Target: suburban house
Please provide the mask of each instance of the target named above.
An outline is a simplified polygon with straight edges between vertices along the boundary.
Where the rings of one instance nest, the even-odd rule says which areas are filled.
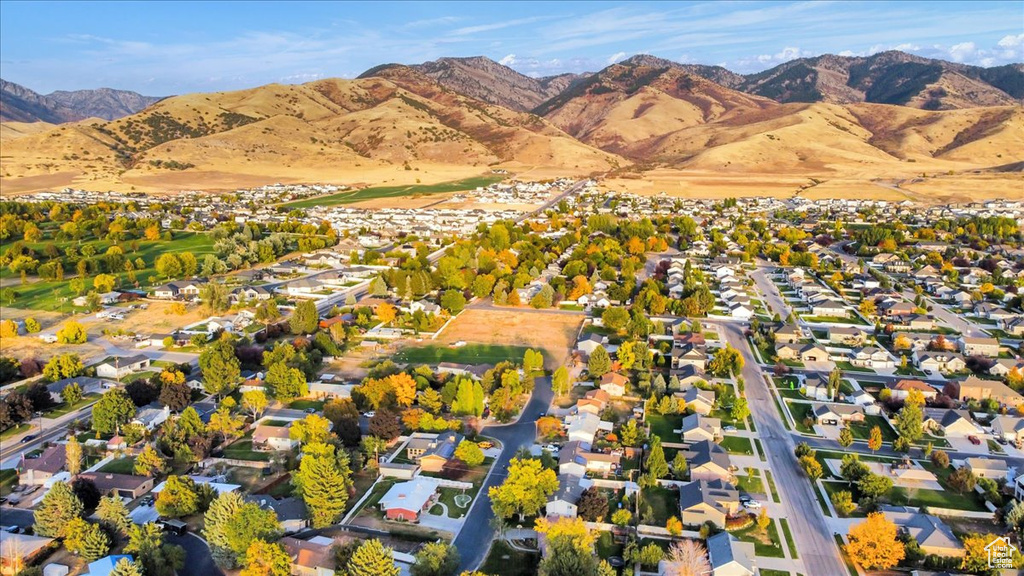
[[[409,481],[394,484],[380,500],[379,505],[388,520],[418,522],[421,512],[432,506],[436,498],[439,480],[435,478],[424,476],[418,476]]]
[[[677,393],[673,396],[680,399],[685,403],[686,407],[691,409],[696,413],[705,416],[709,415],[714,407],[716,396],[715,392],[710,390],[705,390],[693,387],[682,393]]]
[[[295,533],[305,530],[309,524],[305,504],[301,499],[294,496],[280,499],[264,494],[255,494],[244,497],[246,501],[256,503],[261,509],[274,511],[285,533]]]
[[[820,317],[831,317],[840,318],[847,317],[848,311],[845,305],[838,301],[830,299],[825,299],[811,305],[812,315]]]
[[[709,522],[721,529],[725,528],[727,519],[735,514],[740,508],[739,493],[732,484],[718,480],[698,480],[682,486],[679,488],[680,518],[683,524],[689,526],[699,526]]]
[[[812,413],[816,424],[821,425],[829,425],[833,426],[844,425],[850,422],[863,422],[865,418],[865,414],[862,407],[845,404],[827,403],[816,404],[815,402],[812,406]]]
[[[998,357],[1000,350],[999,340],[997,338],[985,337],[974,337],[962,336],[959,341],[961,353],[967,356],[975,356]]]
[[[784,324],[775,331],[775,343],[796,343],[805,338],[805,335],[802,328],[796,324]]]
[[[462,442],[464,436],[452,431],[440,434],[417,433],[412,436],[407,445],[407,456],[416,461],[425,472],[439,472],[453,457],[458,444]]]
[[[830,355],[826,349],[816,344],[809,343],[807,344],[788,344],[776,345],[776,354],[780,360],[797,360],[801,362],[818,362],[830,360]]]
[[[900,531],[907,534],[917,541],[923,553],[947,557],[963,557],[965,552],[963,545],[955,535],[950,527],[938,517],[917,512],[907,512],[887,510],[883,512],[888,519],[897,525]]]
[[[691,480],[721,480],[727,482],[733,482],[735,478],[733,472],[733,466],[728,452],[717,443],[710,441],[704,441],[690,445],[689,449],[684,453],[689,465],[690,476]]]
[[[966,410],[959,410],[936,408],[925,408],[923,412],[923,428],[931,432],[941,432],[948,437],[964,437],[980,433],[980,429],[973,421]]]
[[[64,444],[56,444],[45,449],[42,454],[35,458],[24,458],[20,465],[21,472],[18,478],[20,484],[36,486],[44,484],[49,479],[63,470],[66,464],[66,452]]]
[[[88,570],[84,576],[110,576],[114,571],[116,564],[122,559],[133,560],[133,556],[129,555],[109,555],[88,564]]]
[[[50,394],[52,399],[55,403],[63,402],[62,393],[67,386],[73,383],[77,383],[81,389],[83,396],[93,394],[102,393],[104,389],[109,389],[117,386],[116,382],[102,380],[97,378],[82,376],[69,378],[62,379],[46,385],[47,390]]]
[[[938,395],[938,391],[933,387],[923,381],[914,379],[903,379],[895,381],[891,381],[886,384],[886,388],[890,390],[892,398],[898,400],[905,400],[913,389],[921,393],[925,400],[933,399]]]
[[[589,356],[598,348],[608,344],[608,339],[607,337],[597,333],[588,333],[581,337],[576,344],[576,349],[585,353]]]
[[[195,281],[173,281],[165,284],[154,289],[153,296],[158,299],[197,298],[202,287],[205,282]]]
[[[577,517],[577,504],[582,494],[592,483],[581,476],[575,475],[560,474],[558,478],[559,482],[559,489],[549,497],[545,510],[547,517],[556,516],[573,518]]]
[[[1003,405],[1014,407],[1024,404],[1024,397],[1000,381],[990,380],[984,380],[974,376],[970,376],[959,383],[959,400],[966,400],[970,399],[979,400],[992,399]]]
[[[592,444],[597,433],[601,426],[601,420],[598,415],[587,412],[582,412],[566,418],[567,426],[567,439],[571,441],[575,440],[589,444]]]
[[[681,345],[677,342],[671,352],[672,359],[671,368],[675,370],[681,369],[687,366],[691,366],[703,372],[706,368],[707,358],[707,353],[703,347],[692,344],[685,344]]]
[[[130,423],[140,426],[149,431],[154,430],[169,418],[170,414],[169,407],[156,404],[150,404],[138,410]]]
[[[2,553],[0,557],[0,574],[9,575],[24,573],[24,568],[34,562],[43,550],[53,551],[49,546],[55,539],[40,536],[25,534],[14,534],[4,530],[0,530],[0,549]],[[44,572],[47,576],[51,573]]]
[[[721,420],[718,418],[713,418],[705,416],[699,413],[695,413],[683,417],[681,431],[681,435],[685,443],[694,443],[704,441],[719,441],[722,437]]]
[[[150,359],[142,354],[128,357],[117,356],[109,358],[102,363],[96,366],[96,375],[101,378],[120,379],[128,376],[136,372],[143,371],[150,367]]]
[[[154,478],[150,477],[111,473],[93,472],[79,474],[79,477],[89,479],[94,483],[101,494],[112,494],[124,498],[136,499],[152,490],[154,486]]]
[[[1007,478],[1008,468],[1007,463],[1004,459],[1000,459],[981,457],[972,457],[964,459],[964,465],[978,478],[986,478],[994,480],[1003,479]]]
[[[712,570],[709,576],[756,576],[757,570],[754,560],[755,556],[754,543],[744,542],[727,532],[721,532],[708,538],[706,544],[710,563]]]
[[[852,353],[850,362],[855,366],[877,369],[895,368],[895,362],[886,350],[878,347],[870,346],[857,349]]]
[[[927,372],[959,372],[966,369],[966,364],[962,356],[957,353],[941,351],[915,351],[912,356],[918,367]]]
[[[299,442],[290,438],[289,426],[282,426],[262,424],[258,424],[255,429],[252,436],[252,449],[256,451],[286,451],[298,448]]]
[[[334,547],[338,542],[334,539],[323,536],[316,536],[309,540],[301,540],[291,537],[283,537],[278,541],[291,559],[291,575],[296,576],[331,576],[335,574],[336,563],[334,551]]]
[[[840,344],[850,346],[857,346],[863,344],[866,337],[864,331],[856,327],[838,326],[829,326],[827,329],[827,342],[834,344]]]
[[[625,376],[615,372],[611,372],[602,376],[600,383],[600,389],[604,391],[610,396],[614,398],[624,397],[629,379]]]
[[[590,452],[590,445],[576,441],[570,441],[561,447],[559,454],[559,474],[563,475],[584,476],[588,473],[607,475],[615,472],[619,469],[621,461],[621,453]]]
[[[994,435],[998,438],[1002,438],[1007,441],[1020,445],[1024,442],[1024,418],[1004,415],[999,415],[994,418],[991,425]]]

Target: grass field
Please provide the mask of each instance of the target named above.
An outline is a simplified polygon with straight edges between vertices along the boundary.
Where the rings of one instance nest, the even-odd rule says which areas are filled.
[[[455,348],[439,345],[432,345],[403,348],[393,357],[394,361],[402,363],[425,364],[436,364],[442,362],[449,362],[471,364],[494,364],[508,360],[521,363],[527,347],[518,346],[504,346],[480,344],[468,344]]]
[[[725,437],[719,444],[731,454],[753,455],[753,450],[750,439],[742,437],[731,436],[729,437]]]
[[[109,462],[99,469],[99,472],[107,473],[126,474],[133,474],[134,469],[135,459],[131,457],[125,457],[118,459],[114,459]]]
[[[783,558],[784,554],[776,526],[772,521],[764,532],[755,524],[747,528],[730,532],[735,536],[742,541],[754,543],[756,556]],[[766,536],[771,542],[764,541]]]
[[[799,557],[794,539],[793,538],[788,522],[785,518],[780,518],[779,521],[783,531],[791,557],[795,559]]]
[[[493,576],[531,576],[537,573],[540,557],[538,553],[521,552],[512,548],[503,540],[495,540],[483,564],[480,568],[481,572]]]
[[[653,521],[648,523],[658,526],[664,526],[670,516],[678,516],[679,504],[679,499],[678,492],[673,491],[659,485],[645,489],[642,493],[643,502],[650,505],[653,512]]]
[[[646,419],[652,435],[656,435],[664,442],[671,442],[678,443],[682,442],[682,437],[673,430],[681,427],[681,418],[677,415],[663,415],[648,413]]]
[[[503,180],[503,176],[495,175],[487,175],[429,185],[381,186],[341,192],[326,196],[305,199],[285,204],[286,207],[299,209],[320,206],[331,206],[349,204],[372,199],[466,191],[492,184]]]

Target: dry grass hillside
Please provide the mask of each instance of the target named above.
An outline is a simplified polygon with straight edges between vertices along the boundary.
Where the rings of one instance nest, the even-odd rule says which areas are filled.
[[[391,71],[386,79],[326,80],[295,86],[271,85],[243,91],[180,96],[164,100],[139,113],[110,122],[96,121],[67,125],[5,141],[1,179],[5,193],[74,185],[155,191],[188,188],[225,188],[277,181],[345,182],[428,182],[448,179],[452,174],[471,175],[504,163],[553,168],[578,175],[606,171],[623,163],[622,159],[580,142],[537,116],[494,106],[452,92],[409,68]]]

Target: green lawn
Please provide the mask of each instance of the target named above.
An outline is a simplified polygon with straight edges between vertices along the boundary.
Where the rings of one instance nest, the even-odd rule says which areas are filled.
[[[871,429],[877,425],[879,427],[882,434],[883,441],[888,442],[895,440],[898,436],[889,424],[883,417],[876,415],[866,415],[864,422],[858,423],[850,423],[851,430],[855,438],[865,440],[869,438]]]
[[[270,461],[270,453],[264,452],[257,452],[252,449],[252,443],[251,439],[241,439],[224,448],[223,453],[223,458],[251,461]]]
[[[32,428],[32,424],[28,423],[22,423],[22,424],[7,429],[0,433],[0,441],[22,433],[26,432]]]
[[[290,410],[291,409],[305,410],[309,408],[313,408],[317,411],[321,411],[324,405],[324,401],[318,400],[301,399],[292,401],[289,405]]]
[[[753,450],[750,439],[742,437],[730,436],[726,436],[719,444],[731,454],[753,455]]]
[[[799,558],[795,542],[792,535],[787,519],[780,517],[779,521],[782,527],[790,554],[793,559],[797,559]]]
[[[2,469],[0,472],[0,495],[5,495],[10,492],[13,487],[18,483],[18,474],[16,469]]]
[[[341,192],[331,195],[305,199],[284,204],[288,208],[299,209],[320,206],[331,206],[348,204],[371,199],[396,197],[466,191],[501,181],[505,177],[498,175],[486,175],[460,180],[427,185],[379,186]]]
[[[813,417],[810,403],[792,402],[787,401],[786,404],[794,420],[797,431],[808,434],[814,434],[813,428],[805,425],[804,420],[809,417]]]
[[[139,247],[138,251],[131,250],[131,242],[122,242],[121,246],[125,251],[125,256],[133,261],[141,257],[147,265],[145,269],[136,271],[137,278],[143,288],[149,286],[148,277],[157,275],[154,268],[156,259],[165,252],[191,252],[201,261],[205,254],[214,254],[214,240],[209,234],[179,231],[173,233],[173,240],[138,241]],[[69,279],[74,275],[75,263],[70,261],[64,261],[66,276],[65,281],[37,281],[23,286],[16,283],[11,287],[16,297],[11,305],[21,308],[64,312],[83,311],[71,305],[71,300],[78,295],[71,291]],[[114,243],[108,240],[93,240],[79,243],[72,241],[56,243],[57,248],[63,251],[70,245],[80,246],[91,245],[95,248],[97,254],[103,254]],[[114,287],[128,287],[127,272],[115,274],[121,284]],[[28,244],[32,249],[41,251],[49,241]],[[11,276],[5,266],[0,277],[7,277]],[[87,290],[93,290],[90,280],[86,286]],[[156,283],[161,283],[166,279],[158,278]]]
[[[669,442],[680,443],[683,441],[681,435],[673,431],[681,427],[681,418],[677,415],[666,415],[654,414],[648,411],[646,418],[648,424],[652,435],[656,435],[664,442]]]
[[[679,515],[679,505],[678,492],[659,486],[644,489],[641,491],[643,503],[651,505],[654,519],[649,523],[658,526],[664,526],[670,517]]]
[[[459,518],[465,516],[468,512],[469,508],[472,504],[472,500],[466,508],[459,507],[455,501],[455,497],[462,494],[475,498],[479,485],[466,491],[456,488],[440,488],[440,494],[439,501],[445,504],[448,510],[448,517],[453,518]]]
[[[517,346],[504,346],[477,344],[469,344],[456,348],[432,344],[425,346],[403,348],[392,358],[397,363],[428,364],[435,365],[442,362],[447,362],[471,364],[495,364],[507,360],[517,362],[521,362],[527,347]]]
[[[807,315],[800,315],[801,319],[807,322],[845,324],[868,325],[866,322],[859,317],[852,316],[844,317],[831,317]]]
[[[132,475],[134,470],[135,459],[131,457],[125,457],[118,459],[114,459],[109,462],[99,469],[99,472],[107,473],[126,474]]]
[[[759,470],[755,468],[748,468],[744,471],[748,474],[736,474],[737,482],[737,487],[740,491],[752,494],[765,494],[765,489],[760,474]]]
[[[516,550],[512,548],[504,541],[499,539],[494,541],[483,564],[480,568],[480,571],[491,576],[532,576],[536,574],[540,559],[539,553],[529,553]]]
[[[776,489],[772,474],[770,470],[765,470],[766,479],[774,502],[779,503],[781,502]]]
[[[844,548],[845,544],[841,535],[837,534],[834,534],[834,538],[840,550],[843,561],[846,566],[850,576],[859,576],[859,571],[846,553]]]
[[[762,532],[756,523],[749,527],[744,529],[730,532],[735,536],[742,541],[754,543],[756,556],[782,558],[785,556],[781,546],[777,528],[773,521],[764,532],[766,533],[771,542],[762,542]]]
[[[73,405],[69,406],[64,402],[56,405],[45,413],[46,417],[51,418],[57,418],[78,410],[96,401],[100,398],[101,394],[97,393],[93,393],[85,396]]]

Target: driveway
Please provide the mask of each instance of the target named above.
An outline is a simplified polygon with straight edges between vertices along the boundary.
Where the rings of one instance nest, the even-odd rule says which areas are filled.
[[[973,444],[968,438],[964,437],[948,436],[945,438],[954,451],[958,452],[979,455],[989,455],[989,450],[986,442],[979,433],[978,437],[982,442],[977,445]]]
[[[472,571],[482,563],[494,537],[494,531],[490,524],[493,514],[488,493],[489,488],[500,484],[504,481],[509,462],[519,448],[533,446],[536,435],[535,422],[539,414],[547,410],[553,398],[550,376],[536,379],[535,388],[531,398],[524,409],[521,419],[514,424],[487,426],[480,434],[494,438],[501,442],[501,453],[485,480],[471,508],[464,524],[454,542],[462,556],[459,571]]]

